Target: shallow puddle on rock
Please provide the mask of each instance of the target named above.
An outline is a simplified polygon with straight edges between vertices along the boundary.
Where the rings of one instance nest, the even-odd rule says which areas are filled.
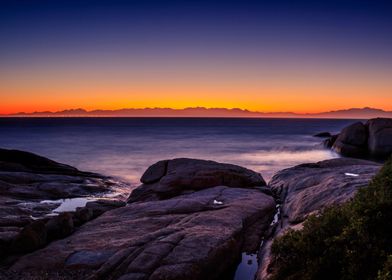
[[[234,280],[251,280],[255,279],[255,278],[258,268],[257,254],[254,254],[242,253],[242,258],[240,264],[239,264],[235,273]]]
[[[50,200],[46,200],[39,202],[42,203],[51,203],[60,204],[59,206],[52,211],[52,213],[70,212],[75,211],[77,207],[84,207],[87,203],[88,202],[96,200],[92,198],[70,198],[68,199]]]

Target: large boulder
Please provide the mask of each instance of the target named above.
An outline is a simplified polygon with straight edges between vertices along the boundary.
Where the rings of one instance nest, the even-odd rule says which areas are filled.
[[[392,153],[392,119],[388,118],[375,118],[377,119],[372,119],[367,122],[368,130],[369,131],[368,146],[369,154],[374,157],[380,158],[384,158],[389,157]]]
[[[368,136],[367,127],[361,122],[356,122],[343,129],[337,138],[332,147],[332,149],[341,154],[345,156],[354,157],[362,157],[366,156],[367,152],[367,140]]]
[[[359,188],[365,187],[382,166],[377,163],[359,159],[340,158],[308,164],[303,164],[280,171],[273,177],[269,183],[271,190],[275,193],[276,197],[281,203],[280,214],[280,221],[276,225],[275,233],[265,242],[260,254],[262,259],[262,264],[259,272],[258,279],[267,279],[270,270],[269,259],[270,247],[275,237],[280,235],[290,228],[301,228],[301,225],[309,215],[318,213],[326,207],[333,205],[341,204],[351,199]]]
[[[241,167],[213,162],[185,159],[167,161],[167,172],[160,176],[158,171],[150,169],[149,174],[153,174],[152,179],[144,177],[143,181],[152,183],[140,186],[144,191],[147,185],[149,191],[142,196],[131,196],[133,200],[124,207],[108,211],[96,219],[85,224],[67,238],[53,242],[46,247],[23,257],[14,264],[11,269],[19,273],[29,272],[29,275],[51,274],[54,270],[59,271],[81,270],[93,279],[222,279],[226,273],[230,273],[240,258],[242,252],[254,252],[259,248],[261,240],[271,221],[275,212],[275,202],[273,198],[259,190],[256,186],[263,185],[264,181],[259,174]]]
[[[365,125],[361,122],[357,122],[346,127],[342,130],[340,134],[336,136],[334,135],[324,141],[324,147],[331,148],[342,155],[350,157],[378,159],[385,159],[391,156],[392,152],[392,118],[377,118],[368,120]]]
[[[236,165],[220,163],[212,161],[182,158],[161,161],[150,166],[142,176],[141,181],[144,184],[134,190],[129,198],[129,202],[144,200],[151,200],[172,197],[185,192],[195,191],[211,187],[222,185],[230,187],[245,188],[249,188],[257,186],[265,186],[266,184],[264,180],[260,174],[248,169]]]

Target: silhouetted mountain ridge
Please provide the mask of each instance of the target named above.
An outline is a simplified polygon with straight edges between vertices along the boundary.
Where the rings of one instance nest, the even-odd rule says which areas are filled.
[[[194,107],[189,107],[184,109],[162,108],[126,108],[114,110],[105,110],[99,109],[90,111],[80,108],[51,112],[52,111],[31,112],[33,113],[20,112],[15,114],[3,115],[4,116],[12,116],[49,117],[264,117],[277,118],[281,117],[290,118],[303,118],[307,117],[316,118],[342,118],[365,119],[379,117],[392,117],[392,111],[387,111],[380,109],[367,107],[361,108],[353,108],[317,113],[312,113],[304,114],[289,112],[260,112],[237,108],[216,108]]]

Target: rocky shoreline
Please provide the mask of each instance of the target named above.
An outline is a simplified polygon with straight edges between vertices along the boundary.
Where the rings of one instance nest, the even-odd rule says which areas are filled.
[[[328,147],[344,156],[351,157],[360,158],[383,159],[388,158],[392,152],[392,119],[388,118],[377,118],[366,121],[365,123],[361,122],[356,122],[346,127],[338,134],[331,135],[329,132],[320,133],[314,136],[320,137],[324,137],[328,138],[324,142],[324,146]]]
[[[114,198],[109,195],[119,189],[132,189],[126,183],[101,175],[82,171],[27,152],[0,149],[0,279],[235,279],[244,279],[235,271],[244,254],[258,254],[258,269],[253,278],[268,279],[274,268],[274,264],[270,257],[270,249],[274,238],[283,234],[290,228],[299,229],[309,215],[316,214],[328,206],[344,203],[352,198],[358,189],[365,187],[381,167],[380,163],[363,159],[341,158],[313,163],[303,164],[280,171],[267,184],[259,173],[239,166],[211,161],[182,158],[160,161],[149,167],[141,177],[141,184],[126,198],[120,196]],[[325,141],[329,146],[343,154],[354,149],[362,149],[357,157],[390,155],[391,123],[385,119],[375,119],[363,124],[355,124],[346,128],[337,136],[331,136]],[[78,199],[82,201],[81,206],[54,212],[63,203],[63,199]],[[321,133],[320,137],[329,137],[328,133]]]

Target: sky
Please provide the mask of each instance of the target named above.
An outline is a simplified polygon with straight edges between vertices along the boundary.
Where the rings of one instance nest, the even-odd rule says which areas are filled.
[[[4,114],[17,112],[54,111],[73,108],[106,109],[156,107],[182,108],[195,106],[237,108],[267,112],[285,112],[310,113],[364,106],[392,110],[392,1],[333,0],[323,1],[202,1],[117,1],[62,0],[40,1],[0,0],[0,113]]]

